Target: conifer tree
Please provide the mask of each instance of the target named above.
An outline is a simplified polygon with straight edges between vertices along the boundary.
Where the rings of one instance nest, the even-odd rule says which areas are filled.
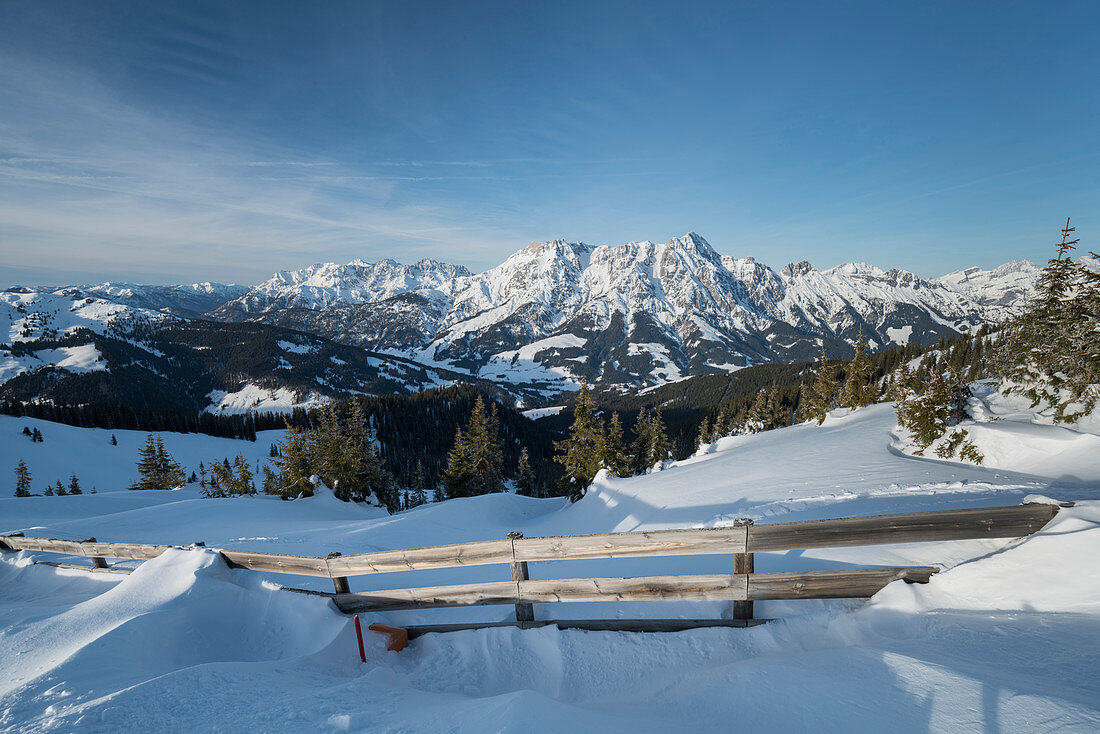
[[[625,444],[623,440],[622,430],[617,413],[613,413],[606,431],[602,431],[600,435],[600,462],[602,467],[606,469],[611,476],[620,477],[630,475],[630,464]]]
[[[148,434],[145,446],[139,450],[139,459],[137,466],[140,479],[130,486],[130,490],[167,490],[183,485],[186,480],[186,475],[183,469],[171,456],[166,450],[160,437]]]
[[[454,441],[448,456],[448,465],[443,474],[443,483],[446,498],[452,498],[469,496],[468,488],[472,478],[472,468],[469,460],[470,454],[465,437],[461,428],[457,428]]]
[[[867,343],[861,327],[855,349],[855,355],[847,367],[847,375],[840,399],[841,406],[854,410],[871,404],[874,400],[875,387],[869,383],[872,370],[871,362],[867,354]]]
[[[15,469],[16,480],[15,497],[27,497],[31,495],[30,490],[30,486],[32,479],[31,473],[24,461],[20,459]]]
[[[466,490],[468,496],[472,496],[503,491],[503,482],[502,469],[503,459],[500,442],[499,425],[494,402],[487,408],[480,393],[476,399],[474,407],[465,432],[465,441],[470,477]]]
[[[186,474],[183,468],[167,451],[159,434],[156,439],[156,454],[162,485],[158,489],[171,489],[182,486],[186,483]]]
[[[40,430],[36,426],[32,432],[32,442],[40,443],[44,441],[43,436]]]
[[[247,460],[242,454],[238,454],[233,464],[232,491],[238,495],[250,495],[255,494],[255,487],[253,483],[254,476],[249,465]]]
[[[528,451],[526,447],[522,447],[520,455],[515,484],[517,494],[530,497],[538,497],[540,493],[537,484],[535,475],[530,466]]]
[[[663,462],[672,458],[672,445],[667,433],[666,427],[664,423],[660,408],[658,407],[656,411],[651,416],[651,458],[652,462],[651,466],[655,465],[659,462]]]
[[[282,491],[282,489],[279,475],[268,465],[264,464],[261,468],[263,475],[263,479],[261,484],[261,488],[264,493],[270,495],[280,495],[285,499],[289,498]]]
[[[414,471],[412,484],[407,499],[407,508],[411,508],[426,504],[428,500],[426,492],[426,482],[423,465],[422,461],[418,460]]]
[[[158,462],[156,440],[151,432],[147,437],[146,443],[139,451],[139,459],[137,466],[139,481],[131,485],[130,489],[135,490],[153,489],[158,488],[161,483],[160,467]]]
[[[379,504],[391,513],[398,511],[400,504],[400,497],[394,477],[386,468],[375,446],[375,435],[372,429],[368,427],[364,435],[361,449],[360,472],[357,478],[357,501],[366,501],[373,495]]]
[[[650,434],[651,426],[646,408],[642,407],[639,411],[635,421],[634,432],[634,439],[631,445],[631,475],[637,475],[644,474],[652,464],[648,464],[650,453],[649,449],[651,442]]]
[[[81,488],[75,471],[73,471],[69,482],[68,491],[70,495],[80,495],[84,493]]]
[[[713,442],[712,435],[712,427],[708,417],[705,417],[700,425],[696,441],[696,450],[701,450],[706,446]]]
[[[595,415],[595,401],[587,382],[583,380],[574,405],[574,418],[568,438],[554,443],[556,451],[555,461],[564,467],[563,479],[566,485],[566,492],[573,502],[584,496],[600,467],[600,447],[603,431],[602,421]]]
[[[833,405],[836,383],[836,368],[828,359],[822,343],[821,360],[817,366],[813,379],[810,383],[803,383],[800,404],[802,411],[802,420],[815,420],[819,425],[823,423]]]
[[[113,446],[117,446],[118,444],[115,434],[112,434],[111,437],[110,444]]]
[[[58,496],[64,496],[68,494],[64,486],[60,480],[56,480],[55,485],[55,494]]]
[[[309,478],[314,474],[311,465],[311,447],[312,441],[310,433],[285,422],[285,432],[279,446],[279,457],[273,462],[279,469],[278,487],[281,494],[288,499],[300,496],[312,496],[314,487]]]
[[[1096,255],[1092,255],[1092,266],[1074,261],[1071,254],[1080,239],[1068,239],[1075,230],[1067,220],[1061,242],[1056,245],[1056,254],[1043,269],[1037,283],[1035,295],[1026,311],[1008,324],[1001,337],[994,362],[996,370],[1002,378],[1002,390],[1007,393],[1018,393],[1030,398],[1034,407],[1044,402],[1052,408],[1055,420],[1072,422],[1093,411],[1100,397],[1100,316],[1097,309],[1099,279],[1095,271]]]
[[[752,434],[760,432],[766,429],[767,409],[768,409],[767,400],[768,396],[765,390],[761,388],[758,392],[746,416],[743,431],[748,434]]]
[[[54,491],[52,485],[48,485],[44,491],[44,493],[43,491],[44,496],[54,496]]]

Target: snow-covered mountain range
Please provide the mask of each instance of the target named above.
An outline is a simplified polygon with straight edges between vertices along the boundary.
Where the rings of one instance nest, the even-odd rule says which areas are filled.
[[[612,247],[557,241],[530,244],[494,268],[476,275],[458,266],[427,260],[406,267],[388,259],[377,263],[326,264],[278,274],[252,290],[217,307],[207,317],[230,321],[260,321],[311,332],[343,343],[399,354],[430,364],[444,365],[497,381],[565,385],[584,377],[607,384],[646,385],[763,362],[786,362],[813,358],[823,346],[835,357],[848,356],[861,331],[874,347],[915,342],[926,343],[1017,313],[1033,286],[1040,268],[1028,261],[1009,263],[989,271],[973,268],[928,280],[906,271],[853,263],[819,271],[806,261],[775,270],[753,259],[719,255],[701,235],[689,233],[666,243],[634,242]]]
[[[892,344],[926,343],[1008,317],[1023,308],[1040,269],[1029,261],[1011,262],[990,270],[971,268],[933,279],[864,264],[847,264],[821,271],[804,261],[776,271],[752,258],[720,255],[700,235],[689,233],[666,243],[635,242],[609,247],[557,241],[531,244],[479,275],[460,266],[428,259],[407,266],[391,260],[318,265],[279,273],[254,288],[208,283],[173,286],[149,286],[115,283],[34,290],[14,288],[2,295],[9,313],[11,349],[0,351],[0,382],[50,365],[87,375],[104,363],[64,350],[82,346],[64,335],[81,328],[99,335],[98,344],[111,337],[144,349],[186,321],[215,333],[217,321],[262,325],[308,333],[329,343],[370,351],[374,356],[353,361],[374,364],[383,353],[401,361],[400,370],[424,367],[407,387],[436,383],[431,373],[464,374],[497,383],[518,395],[549,397],[586,379],[600,384],[646,387],[694,375],[728,371],[752,364],[813,359],[823,347],[832,357],[847,358],[861,332],[875,349]],[[276,390],[283,384],[271,376],[286,374],[284,354],[278,349],[249,370],[265,376],[265,389]],[[377,383],[377,374],[335,380],[317,373],[323,387],[368,390]],[[250,334],[250,350],[289,339]]]

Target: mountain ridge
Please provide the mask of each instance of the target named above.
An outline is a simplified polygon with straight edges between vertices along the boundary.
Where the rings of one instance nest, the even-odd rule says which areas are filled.
[[[432,260],[406,266],[391,260],[318,265],[278,274],[240,298],[229,300],[206,315],[224,321],[258,321],[296,328],[348,344],[396,354],[503,382],[530,381],[565,387],[582,380],[638,386],[765,362],[787,362],[813,358],[823,348],[834,357],[846,357],[862,331],[874,348],[913,341],[925,343],[1014,315],[1031,292],[1039,267],[1023,260],[990,270],[971,268],[928,279],[904,270],[850,262],[820,271],[807,261],[789,264],[779,272],[753,258],[719,254],[703,236],[691,232],[662,244],[646,241],[597,246],[560,239],[529,244],[489,270],[475,274],[459,266]]]

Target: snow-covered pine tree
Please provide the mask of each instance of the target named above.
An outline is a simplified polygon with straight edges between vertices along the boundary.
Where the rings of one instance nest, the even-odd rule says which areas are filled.
[[[574,419],[567,438],[554,444],[557,453],[554,459],[564,467],[564,479],[566,492],[572,501],[579,500],[584,495],[600,467],[600,446],[603,429],[602,422],[595,414],[595,400],[585,379],[575,399]]]
[[[69,482],[68,491],[70,495],[80,495],[84,493],[81,488],[75,471],[73,471]]]
[[[30,486],[32,478],[31,474],[24,460],[20,459],[15,469],[16,481],[16,485],[14,495],[16,497],[27,497],[31,495],[30,490]]]
[[[60,480],[56,480],[54,487],[55,494],[58,496],[63,496],[67,495],[67,491],[64,486]]]

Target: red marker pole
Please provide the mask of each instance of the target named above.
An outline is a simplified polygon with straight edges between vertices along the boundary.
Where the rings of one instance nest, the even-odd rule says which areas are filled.
[[[364,664],[366,661],[365,652],[360,622],[358,615],[354,615],[354,624],[358,643],[358,647],[361,660]]]

